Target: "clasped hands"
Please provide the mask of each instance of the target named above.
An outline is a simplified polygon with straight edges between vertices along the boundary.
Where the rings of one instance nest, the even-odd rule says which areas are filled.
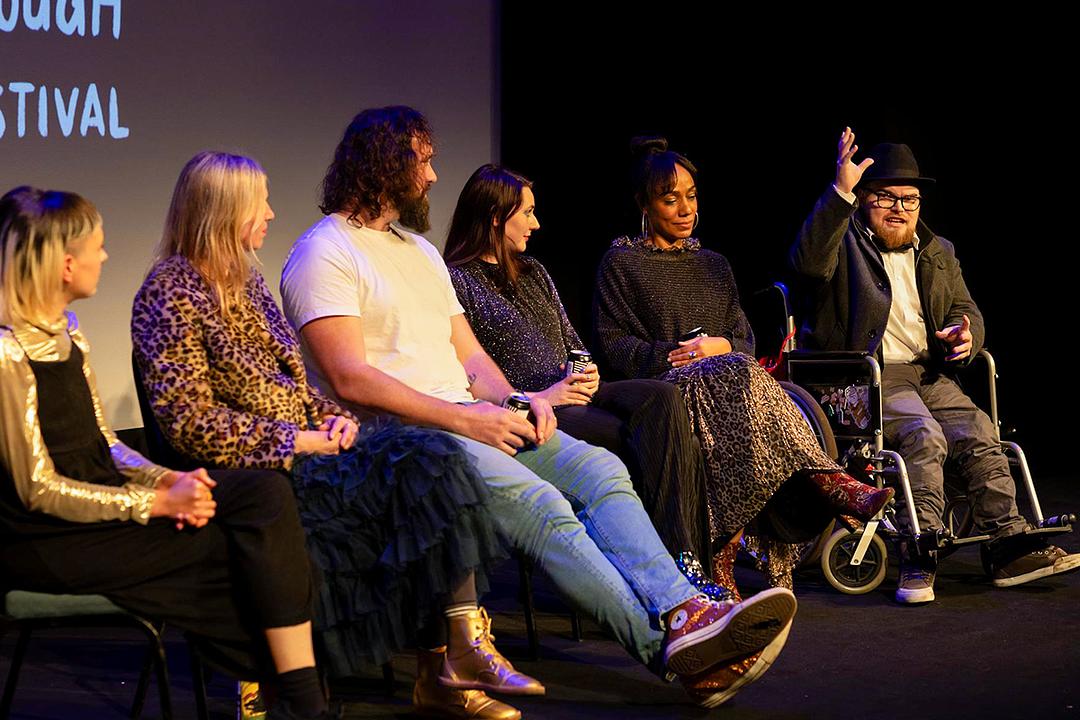
[[[216,502],[211,495],[216,483],[203,467],[189,472],[169,471],[162,477],[155,488],[155,496],[151,510],[151,517],[169,517],[174,519],[176,528],[181,531],[186,525],[196,528],[204,527],[216,513]]]

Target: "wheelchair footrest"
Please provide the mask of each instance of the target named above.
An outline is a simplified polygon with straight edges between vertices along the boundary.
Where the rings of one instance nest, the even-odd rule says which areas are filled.
[[[991,536],[987,534],[976,535],[959,538],[954,539],[951,544],[955,546],[960,546],[970,544],[986,542],[990,540]]]
[[[956,543],[957,539],[947,528],[939,528],[932,531],[926,532],[919,535],[915,538],[919,551],[923,553],[942,549],[950,546]]]
[[[1024,534],[1031,535],[1036,535],[1053,536],[1067,534],[1073,531],[1072,525],[1065,525],[1061,526],[1055,526],[1035,528],[1029,528],[1024,531]]]

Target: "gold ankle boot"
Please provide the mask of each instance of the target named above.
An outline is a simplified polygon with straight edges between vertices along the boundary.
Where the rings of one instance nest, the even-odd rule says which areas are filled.
[[[439,680],[444,686],[461,689],[473,689],[517,695],[543,695],[546,689],[539,681],[514,669],[511,663],[495,648],[490,630],[491,620],[482,607],[465,614],[448,619],[449,647],[454,649],[447,654]]]
[[[481,690],[460,690],[442,686],[438,679],[446,656],[446,647],[433,650],[417,650],[417,677],[413,692],[413,705],[415,713],[427,717],[450,718],[457,720],[520,720],[522,714],[517,709],[489,697]]]

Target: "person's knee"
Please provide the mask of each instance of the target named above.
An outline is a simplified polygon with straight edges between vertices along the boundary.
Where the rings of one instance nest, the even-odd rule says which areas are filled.
[[[259,471],[253,481],[257,486],[256,492],[261,496],[261,501],[268,511],[276,512],[295,504],[295,497],[290,479],[285,473],[274,471]]]
[[[588,505],[610,496],[624,494],[638,498],[626,465],[614,454],[600,448],[593,448],[582,468],[581,478],[572,492]]]
[[[647,402],[642,405],[647,405],[652,413],[656,414],[656,422],[662,422],[669,418],[677,418],[686,416],[687,412],[681,390],[677,385],[661,381],[649,381]]]
[[[927,418],[911,422],[895,440],[899,452],[910,461],[917,460],[925,463],[929,462],[944,463],[948,452],[948,443],[940,425],[932,419]]]

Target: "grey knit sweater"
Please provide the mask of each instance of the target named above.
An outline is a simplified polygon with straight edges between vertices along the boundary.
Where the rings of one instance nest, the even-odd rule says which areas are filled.
[[[658,250],[640,238],[621,237],[615,240],[601,262],[598,273],[593,308],[596,352],[610,378],[646,378],[660,376],[671,368],[666,357],[676,346],[680,336],[700,325],[708,335],[727,337],[735,351],[753,354],[754,342],[752,331],[740,305],[737,289],[730,264],[721,254],[702,248],[696,239],[687,240],[681,248],[665,251]]]

